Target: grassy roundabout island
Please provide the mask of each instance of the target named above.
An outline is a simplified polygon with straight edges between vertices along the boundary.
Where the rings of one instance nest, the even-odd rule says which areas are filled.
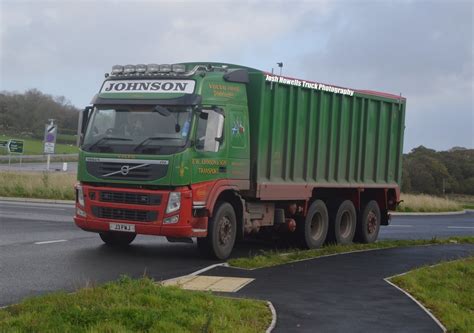
[[[443,324],[447,329],[448,332],[474,332],[474,256],[468,258],[450,262],[446,262],[430,267],[424,267],[399,276],[393,277],[391,281],[409,293],[431,311]]]
[[[270,324],[272,318],[270,310],[264,301],[219,297],[210,293],[187,291],[174,287],[159,286],[150,279],[144,278],[135,280],[124,277],[117,281],[98,286],[84,288],[72,294],[61,292],[27,299],[18,304],[0,310],[0,332],[195,332],[264,332]]]

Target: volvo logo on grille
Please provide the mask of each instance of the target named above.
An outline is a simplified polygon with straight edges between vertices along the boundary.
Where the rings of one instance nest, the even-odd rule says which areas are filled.
[[[130,165],[125,165],[121,166],[119,170],[102,175],[102,177],[107,177],[115,175],[120,174],[123,176],[127,176],[130,172],[131,171],[149,165],[148,163],[144,164],[137,165],[130,167]]]
[[[130,169],[129,165],[123,165],[120,170],[120,173],[125,176],[128,175],[128,174],[130,170]]]

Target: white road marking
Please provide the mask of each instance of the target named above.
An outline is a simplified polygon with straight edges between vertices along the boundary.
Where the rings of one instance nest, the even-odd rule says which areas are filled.
[[[68,240],[53,240],[49,241],[35,242],[34,244],[38,245],[49,244],[54,243],[65,242]]]
[[[414,226],[412,225],[394,225],[392,224],[388,226],[393,227],[406,227],[409,228]]]
[[[474,229],[474,226],[470,227],[472,226],[448,226],[448,228],[453,229]]]

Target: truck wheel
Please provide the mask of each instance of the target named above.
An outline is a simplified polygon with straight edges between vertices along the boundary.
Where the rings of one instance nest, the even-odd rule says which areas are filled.
[[[353,240],[355,234],[357,217],[356,210],[351,200],[344,200],[340,205],[336,206],[337,210],[334,209],[330,210],[330,230],[331,240],[335,241],[338,244],[350,244]]]
[[[359,220],[357,224],[356,237],[356,241],[363,243],[372,243],[377,239],[380,227],[381,217],[380,209],[376,201],[372,200],[367,203],[364,207],[359,217]]]
[[[297,225],[298,237],[302,246],[310,249],[315,248],[319,248],[324,242],[326,238],[328,230],[328,211],[324,202],[320,200],[317,200],[312,203],[304,220],[300,220],[299,229]]]
[[[218,203],[212,218],[209,220],[208,227],[208,234],[206,238],[197,238],[198,247],[203,253],[213,258],[223,260],[229,257],[235,243],[237,231],[237,226],[235,213],[232,205],[226,202]]]
[[[102,232],[104,233],[99,233],[100,237],[105,244],[112,246],[117,246],[115,247],[125,246],[129,245],[135,238],[137,234],[131,233],[109,232]]]

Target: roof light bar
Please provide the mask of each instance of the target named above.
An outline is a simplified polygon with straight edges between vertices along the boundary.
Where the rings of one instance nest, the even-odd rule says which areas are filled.
[[[185,71],[185,65],[181,64],[173,64],[172,67],[172,71],[176,73],[184,73]]]
[[[144,64],[137,64],[136,67],[136,72],[142,74],[140,73],[145,73],[147,69],[147,66]]]
[[[116,65],[112,66],[111,75],[120,75],[143,74],[147,73],[149,74],[168,73],[172,73],[181,74],[186,72],[186,66],[183,64],[172,64],[174,65],[166,64],[160,64],[162,65],[154,64],[150,64],[146,65],[142,64],[133,65],[129,64],[124,66],[120,65]]]
[[[112,68],[111,74],[115,75],[120,74],[124,73],[123,72],[123,66],[121,65],[114,65]]]
[[[159,71],[163,73],[169,73],[171,70],[171,65],[167,64],[163,64],[159,66]]]
[[[136,69],[137,68],[133,65],[132,65],[128,64],[130,65],[125,65],[124,68],[124,74],[131,74],[135,73]]]
[[[150,73],[155,73],[159,72],[159,65],[157,64],[148,64],[147,67],[147,71]]]

